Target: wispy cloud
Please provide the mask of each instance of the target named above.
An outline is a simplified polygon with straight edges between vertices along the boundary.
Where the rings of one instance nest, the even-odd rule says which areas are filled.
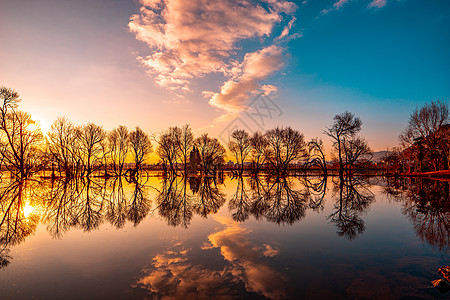
[[[335,10],[339,10],[342,6],[350,1],[351,0],[340,0],[336,2],[335,2],[331,8],[327,9],[323,9],[321,12],[322,15],[330,12]]]
[[[211,96],[209,103],[228,112],[241,109],[243,104],[247,99],[243,96],[260,87],[258,82],[265,79],[282,66],[282,48],[279,44],[280,39],[287,38],[295,20],[291,17],[281,34],[265,47],[255,52],[242,54],[238,43],[247,40],[264,40],[271,37],[275,27],[281,24],[286,16],[290,16],[298,8],[293,2],[272,0],[257,1],[249,0],[225,0],[221,1],[209,0],[140,0],[140,13],[131,16],[128,26],[130,31],[135,34],[137,39],[147,44],[150,51],[150,55],[137,57],[160,86],[177,91],[190,91],[192,79],[215,73],[223,74],[228,78],[221,88],[220,93],[204,93]]]
[[[380,8],[384,7],[387,3],[387,0],[373,0],[370,4],[369,2],[368,8]]]

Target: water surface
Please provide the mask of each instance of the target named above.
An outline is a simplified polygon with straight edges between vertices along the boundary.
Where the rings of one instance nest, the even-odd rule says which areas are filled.
[[[202,299],[206,298],[243,299],[404,299],[408,298],[423,299],[448,298],[450,293],[442,294],[431,286],[431,281],[439,278],[437,268],[450,264],[449,253],[450,208],[448,181],[366,179],[354,178],[341,182],[336,178],[242,178],[238,179],[184,178],[167,179],[148,177],[137,181],[97,178],[90,180],[31,180],[15,183],[3,178],[1,185],[0,218],[1,249],[0,296],[7,299]]]

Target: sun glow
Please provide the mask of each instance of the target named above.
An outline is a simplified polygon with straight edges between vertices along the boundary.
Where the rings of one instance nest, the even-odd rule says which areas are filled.
[[[36,209],[28,203],[27,202],[23,208],[23,212],[26,219],[27,218],[31,215],[30,214]]]

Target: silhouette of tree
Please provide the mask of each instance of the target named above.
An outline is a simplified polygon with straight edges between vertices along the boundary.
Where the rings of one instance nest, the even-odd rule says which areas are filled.
[[[135,170],[134,172],[136,176],[141,167],[142,163],[146,160],[148,156],[152,151],[152,145],[149,138],[147,134],[142,131],[138,126],[134,131],[130,133],[130,144],[131,150],[135,164]]]
[[[157,141],[158,143],[157,153],[162,160],[164,164],[168,164],[169,168],[171,174],[176,175],[176,169],[177,159],[181,152],[181,148],[182,130],[177,127],[171,127],[168,131],[162,133]]]
[[[422,155],[434,170],[445,169],[449,169],[449,151],[450,145],[448,125],[449,119],[449,109],[448,104],[441,101],[433,101],[420,108],[416,108],[410,117],[407,128],[403,131],[399,138],[404,147],[410,147],[417,144],[416,155],[421,163],[422,161]]]
[[[237,129],[232,132],[230,141],[228,143],[228,148],[233,154],[239,167],[239,173],[240,177],[243,174],[244,164],[251,150],[251,146],[250,137],[248,133],[244,130]]]
[[[373,156],[373,153],[367,143],[362,137],[355,137],[345,140],[344,141],[342,146],[344,162],[344,167],[347,173],[347,174],[351,174],[356,170],[361,169],[368,165],[371,160]]]
[[[324,176],[326,177],[327,175],[327,165],[324,152],[323,151],[323,141],[317,138],[313,138],[307,145],[309,154],[309,160],[307,164],[310,165],[314,165],[318,167],[322,170]]]
[[[0,153],[5,163],[5,165],[12,173],[21,178],[25,178],[29,176],[34,172],[39,171],[45,163],[42,148],[43,136],[39,128],[33,128],[35,123],[27,112],[12,110],[3,115],[0,126],[0,136],[2,152]]]
[[[206,175],[210,174],[214,174],[219,165],[224,163],[224,161],[226,150],[219,142],[216,138],[210,138],[206,133],[199,137],[194,140],[194,146],[198,149],[200,157],[200,161],[202,172]]]
[[[179,144],[180,157],[184,167],[184,174],[186,175],[188,171],[188,163],[191,151],[192,151],[194,144],[194,136],[190,127],[187,123],[186,125],[181,128],[181,134]]]
[[[289,127],[283,128],[276,127],[276,129],[268,130],[265,135],[267,142],[266,154],[265,155],[270,166],[275,174],[285,176],[289,166],[292,162],[306,157],[305,144],[303,136],[300,132]]]
[[[74,170],[76,163],[76,157],[77,138],[74,125],[65,117],[58,117],[56,121],[51,126],[51,128],[47,135],[48,139],[48,149],[51,161],[57,165],[59,170],[64,170],[66,177],[72,177],[77,170]]]
[[[82,157],[83,164],[86,172],[86,176],[89,177],[96,167],[101,164],[102,159],[101,154],[103,153],[101,144],[106,137],[106,133],[102,127],[93,123],[89,123],[85,125],[76,129],[76,134],[78,139]]]
[[[109,145],[112,164],[115,174],[120,176],[123,174],[124,164],[126,159],[130,144],[129,143],[129,134],[128,130],[125,126],[121,125],[118,127],[113,129],[108,135],[108,139]]]
[[[265,155],[268,144],[266,137],[261,133],[258,131],[251,136],[250,141],[251,147],[251,151],[250,156],[251,154],[252,170],[253,174],[256,175],[260,172],[262,166],[265,162]]]
[[[346,112],[339,114],[335,115],[333,119],[334,121],[333,125],[323,132],[330,137],[333,141],[333,145],[337,151],[339,162],[339,176],[342,177],[344,172],[343,151],[343,143],[347,140],[354,137],[361,129],[362,123],[360,119],[350,112],[346,111]]]

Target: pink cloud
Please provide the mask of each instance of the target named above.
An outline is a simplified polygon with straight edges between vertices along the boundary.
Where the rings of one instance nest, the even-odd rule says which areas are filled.
[[[270,37],[275,27],[296,10],[297,5],[287,0],[266,0],[262,1],[244,0],[193,0],[189,1],[179,0],[140,0],[140,13],[131,16],[128,26],[130,31],[135,34],[137,39],[147,44],[150,51],[149,55],[137,57],[139,61],[146,67],[148,72],[160,86],[179,92],[189,92],[191,80],[211,74],[223,74],[226,78],[218,93],[204,92],[204,95],[209,97],[209,104],[222,109],[227,113],[234,113],[242,110],[250,95],[263,87],[259,82],[267,78],[282,67],[282,56],[283,48],[274,44],[253,52],[242,55],[238,54],[239,47],[238,43],[244,40],[264,40]],[[292,18],[284,28],[281,33],[272,43],[302,36],[298,33],[290,34],[295,18]],[[268,84],[266,89],[270,86],[271,92],[276,88]]]
[[[339,0],[339,1],[334,3],[332,7],[332,8],[327,9],[323,9],[321,12],[322,16],[323,15],[335,10],[339,10],[342,6],[350,1],[351,0]]]
[[[266,79],[276,71],[280,69],[283,65],[283,48],[273,45],[255,52],[246,54],[242,63],[234,69],[234,76],[224,83],[218,93],[210,93],[206,95],[210,97],[209,104],[225,110],[228,114],[238,113],[243,110],[248,99],[261,91],[272,92],[277,89],[272,85],[261,85],[260,82]]]
[[[368,8],[380,8],[384,7],[387,3],[387,0],[373,0],[368,6]]]

